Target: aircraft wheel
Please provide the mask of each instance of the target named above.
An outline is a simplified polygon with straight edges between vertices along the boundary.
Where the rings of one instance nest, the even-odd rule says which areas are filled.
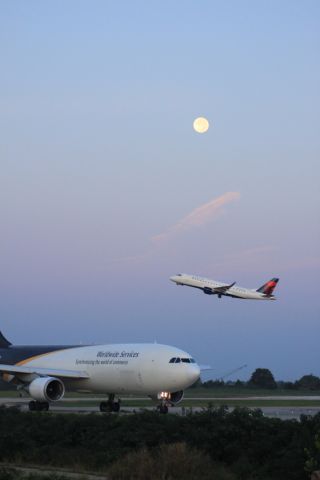
[[[29,410],[32,411],[48,411],[49,409],[49,404],[48,402],[30,401],[29,404]]]
[[[104,401],[100,403],[100,411],[105,413],[109,413],[113,411],[113,402],[108,401]]]
[[[166,405],[160,405],[159,408],[159,412],[162,414],[167,414],[168,412],[168,406]]]
[[[105,413],[118,412],[120,411],[120,402],[115,402],[108,400],[110,401],[104,401],[100,403],[100,411]]]
[[[103,412],[107,412],[107,403],[108,402],[104,401],[100,403],[100,411]]]
[[[49,403],[47,402],[41,402],[41,406],[40,410],[47,411],[49,411]]]

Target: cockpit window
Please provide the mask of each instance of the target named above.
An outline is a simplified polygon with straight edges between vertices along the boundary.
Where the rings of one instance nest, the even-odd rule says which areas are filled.
[[[194,359],[192,358],[184,358],[174,357],[169,360],[169,363],[196,363]]]
[[[178,274],[175,275],[177,276],[182,276],[182,274],[180,273]]]

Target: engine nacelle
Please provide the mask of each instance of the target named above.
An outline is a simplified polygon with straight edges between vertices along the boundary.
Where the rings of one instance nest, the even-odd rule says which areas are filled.
[[[46,402],[56,401],[60,400],[64,395],[65,389],[63,382],[59,379],[52,377],[39,377],[34,380],[29,384],[28,391],[32,398],[38,401],[48,401]]]
[[[212,289],[209,287],[204,287],[203,290],[204,293],[210,295],[214,294],[213,293]]]
[[[180,403],[184,396],[184,391],[180,390],[182,391],[179,391],[171,393],[171,396],[170,401],[175,404],[176,404]]]
[[[183,398],[184,396],[184,392],[182,389],[181,391],[173,392],[160,392],[157,396],[158,400],[166,400],[170,403],[174,404],[178,404]]]

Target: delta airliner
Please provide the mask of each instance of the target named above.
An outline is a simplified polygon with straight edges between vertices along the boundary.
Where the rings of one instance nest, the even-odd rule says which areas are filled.
[[[195,275],[193,275],[182,273],[178,274],[169,278],[178,285],[184,285],[200,289],[206,294],[211,295],[217,295],[219,299],[223,296],[229,296],[235,298],[258,300],[276,300],[275,296],[273,295],[273,291],[279,280],[278,278],[273,278],[257,289],[249,289],[237,286],[235,286],[235,282],[231,284],[227,284]]]

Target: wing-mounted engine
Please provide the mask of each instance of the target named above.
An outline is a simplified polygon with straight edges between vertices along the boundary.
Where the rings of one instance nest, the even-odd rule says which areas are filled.
[[[209,287],[204,287],[203,290],[204,293],[210,295],[214,294],[213,290]]]
[[[177,404],[182,400],[184,395],[184,391],[182,389],[181,391],[173,392],[167,392],[163,391],[158,393],[156,398],[154,397],[150,397],[154,400],[157,398],[157,400],[160,400],[160,405],[156,408],[158,408],[160,413],[164,414],[168,413],[168,406],[172,406]]]
[[[28,387],[28,391],[31,397],[36,400],[40,402],[48,402],[57,401],[64,397],[65,389],[63,382],[59,379],[52,377],[39,377],[34,380],[30,383]]]
[[[170,404],[174,404],[173,405],[177,404],[183,399],[184,395],[184,391],[182,389],[181,391],[173,392],[162,392],[158,393],[157,398],[157,399],[162,401],[166,401]]]
[[[212,288],[208,287],[207,286],[203,288],[203,292],[206,294],[212,295],[213,294],[217,294],[220,299],[221,297],[221,296],[226,294],[228,290],[232,288],[235,284],[236,282],[231,283],[233,284],[228,285],[224,285],[217,287]]]
[[[173,404],[177,404],[180,403],[184,396],[184,391],[182,390],[180,391],[174,392],[170,394],[170,400]]]

